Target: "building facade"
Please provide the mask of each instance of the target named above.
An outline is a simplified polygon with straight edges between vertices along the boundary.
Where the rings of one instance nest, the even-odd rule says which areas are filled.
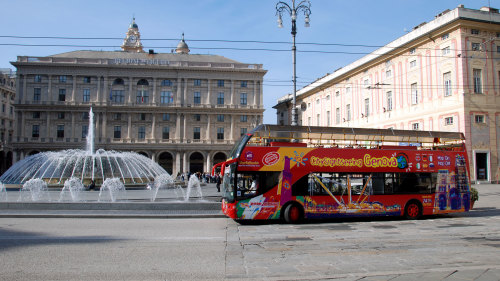
[[[364,57],[319,79],[297,92],[298,119],[300,125],[406,129],[463,132],[466,138],[472,180],[479,182],[498,182],[500,174],[500,15],[497,9],[484,7],[479,10],[468,9],[461,5],[453,10],[447,10],[436,16],[434,20],[421,24],[405,35]],[[278,124],[289,124],[291,119],[291,94],[281,98],[274,107],[277,111]]]
[[[14,109],[13,105],[15,100],[15,94],[16,86],[15,73],[8,69],[0,69],[0,102],[1,106],[0,115],[0,174],[4,172],[12,165],[13,157],[13,150],[12,143],[14,131]]]
[[[191,54],[183,37],[174,53],[144,52],[137,26],[134,19],[128,30],[120,51],[76,51],[44,57],[19,56],[13,64],[17,69],[17,95],[15,103],[17,126],[13,141],[15,162],[32,154],[48,150],[85,149],[90,106],[94,113],[96,149],[132,151],[148,156],[174,175],[185,172],[210,171],[213,165],[226,159],[233,144],[244,133],[262,122],[264,109],[262,83],[266,71],[261,64],[245,64],[221,56]]]

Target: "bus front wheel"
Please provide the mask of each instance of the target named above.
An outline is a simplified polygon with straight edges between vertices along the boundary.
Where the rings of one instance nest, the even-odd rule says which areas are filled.
[[[284,215],[284,219],[286,223],[296,223],[300,222],[303,218],[303,212],[301,207],[296,204],[289,204],[285,209]]]
[[[411,201],[407,203],[405,209],[405,213],[404,213],[406,218],[412,220],[418,219],[421,217],[422,213],[422,209],[421,204],[417,201]]]

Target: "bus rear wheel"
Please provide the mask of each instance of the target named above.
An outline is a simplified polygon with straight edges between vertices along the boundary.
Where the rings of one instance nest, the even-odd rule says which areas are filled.
[[[405,216],[406,218],[411,220],[415,220],[420,218],[422,214],[422,208],[418,201],[411,201],[407,203],[405,209]]]
[[[296,204],[289,204],[285,209],[284,215],[284,219],[286,223],[299,223],[303,218],[303,212],[301,208]]]

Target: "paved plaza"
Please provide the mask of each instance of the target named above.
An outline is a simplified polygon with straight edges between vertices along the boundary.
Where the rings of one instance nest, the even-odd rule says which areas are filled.
[[[171,211],[144,217],[145,213],[124,217],[119,215],[120,211],[99,210],[88,211],[93,216],[73,214],[68,217],[56,216],[52,213],[18,217],[13,215],[0,217],[0,248],[3,266],[0,276],[0,280],[261,280],[492,280],[500,280],[500,185],[475,185],[481,196],[472,212],[427,218],[414,221],[392,218],[310,221],[296,225],[277,223],[240,224],[221,216],[196,218],[196,213],[203,215],[204,210],[193,211],[190,216],[173,218],[168,216]],[[215,187],[208,185],[206,195],[212,201],[218,201]]]

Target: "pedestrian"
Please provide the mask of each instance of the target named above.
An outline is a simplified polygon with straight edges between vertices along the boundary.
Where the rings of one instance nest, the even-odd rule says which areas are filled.
[[[217,174],[216,177],[216,185],[218,192],[220,192],[221,178],[219,174]]]

